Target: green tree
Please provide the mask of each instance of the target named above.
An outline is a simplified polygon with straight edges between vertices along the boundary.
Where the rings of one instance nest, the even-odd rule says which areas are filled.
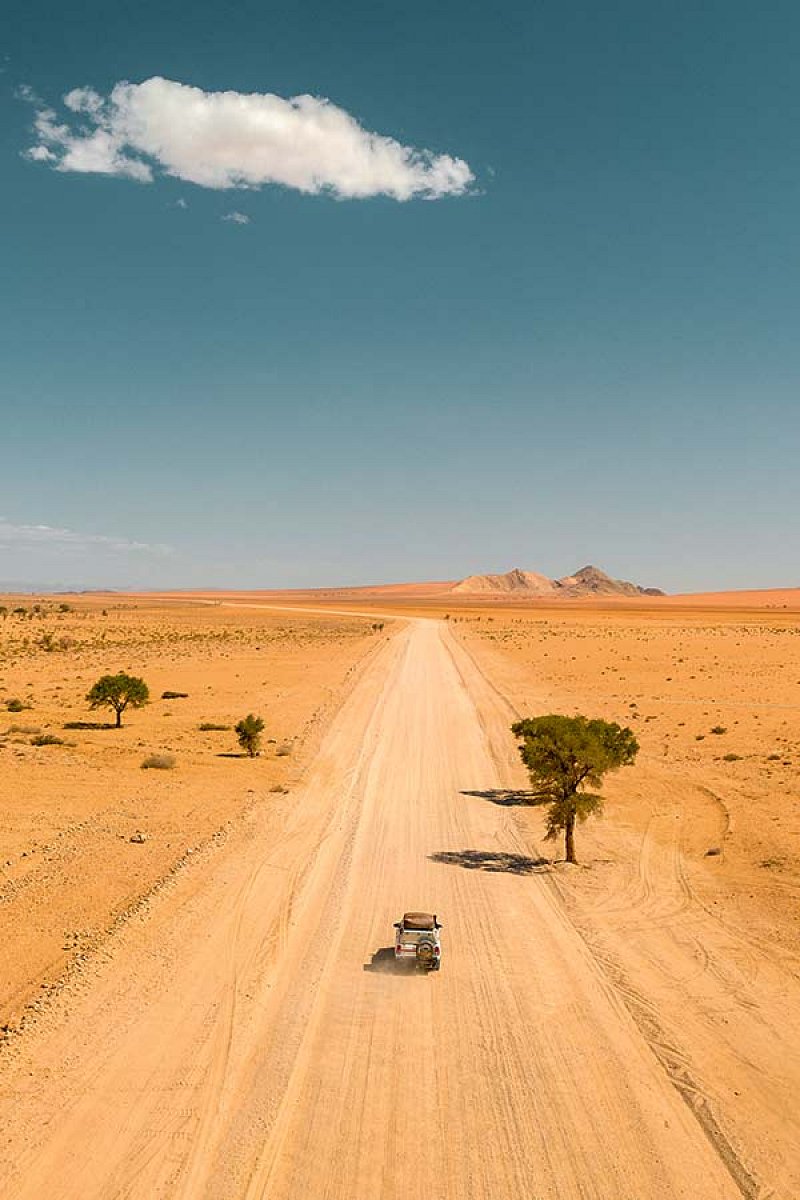
[[[251,713],[237,723],[235,729],[241,747],[252,758],[258,753],[261,742],[261,734],[264,729],[264,722],[262,718]]]
[[[639,747],[631,729],[600,719],[550,714],[542,717],[521,719],[512,726],[512,732],[521,741],[520,754],[529,773],[534,794],[530,803],[548,805],[546,838],[555,839],[563,830],[565,837],[566,862],[576,863],[574,840],[575,823],[602,812],[602,796],[587,789],[600,787],[605,774],[634,762]]]
[[[143,679],[123,673],[112,675],[104,675],[91,688],[86,697],[91,709],[106,706],[115,710],[117,729],[121,726],[123,713],[127,707],[138,708],[143,707],[149,701],[149,690]]]

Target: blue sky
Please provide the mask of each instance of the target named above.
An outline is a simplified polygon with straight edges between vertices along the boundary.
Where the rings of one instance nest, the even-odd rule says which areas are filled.
[[[304,586],[459,576],[518,565],[558,576],[592,560],[613,573],[672,590],[800,584],[798,517],[800,244],[800,14],[795,5],[588,3],[391,5],[144,3],[132,7],[11,0],[0,62],[3,260],[0,324],[0,579],[88,586]],[[290,121],[284,143],[261,145],[259,120]],[[302,94],[331,102],[298,109],[282,102]],[[93,135],[106,131],[100,174]]]

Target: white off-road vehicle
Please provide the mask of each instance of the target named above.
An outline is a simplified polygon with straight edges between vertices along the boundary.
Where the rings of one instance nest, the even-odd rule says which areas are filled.
[[[400,964],[405,963],[428,971],[441,969],[441,927],[436,915],[423,912],[406,912],[401,921],[395,923],[395,963]]]

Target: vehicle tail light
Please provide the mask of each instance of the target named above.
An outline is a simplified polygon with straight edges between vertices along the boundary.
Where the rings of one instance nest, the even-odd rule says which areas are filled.
[[[441,952],[439,946],[434,947],[434,955],[439,956]]]

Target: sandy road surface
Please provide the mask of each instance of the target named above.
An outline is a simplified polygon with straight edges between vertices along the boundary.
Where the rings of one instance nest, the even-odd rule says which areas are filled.
[[[125,931],[110,961],[10,1066],[0,1097],[0,1194],[12,1200],[74,1198],[342,1198],[602,1198],[608,1200],[739,1197],[743,1191],[567,919],[545,871],[540,872],[519,843],[507,809],[461,793],[498,786],[500,768],[491,753],[492,720],[505,720],[499,708],[475,708],[487,685],[440,623],[419,621],[400,631],[371,662],[330,728],[319,755],[280,821],[265,810],[244,837],[181,879],[144,922]],[[431,906],[444,922],[445,964],[438,976],[399,975],[381,968],[393,921],[404,908]]]

